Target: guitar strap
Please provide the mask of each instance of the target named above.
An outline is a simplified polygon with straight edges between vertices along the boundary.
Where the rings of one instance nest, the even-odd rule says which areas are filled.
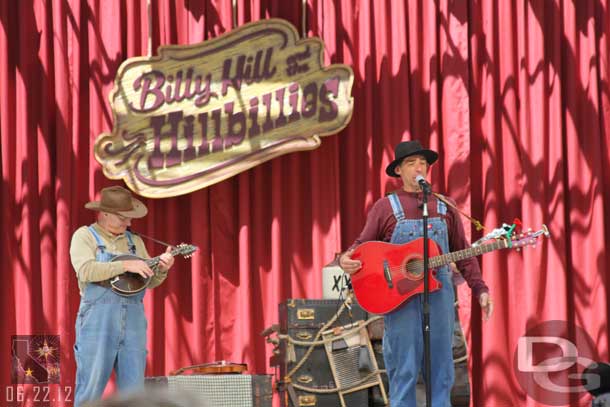
[[[477,231],[484,230],[488,229],[481,224],[481,222],[465,213],[458,208],[457,206],[450,202],[447,198],[440,194],[433,191],[433,195],[438,199],[454,209],[463,216],[470,220],[470,222],[474,224]]]

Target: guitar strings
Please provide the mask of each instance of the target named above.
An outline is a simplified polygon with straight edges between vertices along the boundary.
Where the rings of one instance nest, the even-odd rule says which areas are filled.
[[[469,248],[458,252],[448,253],[435,256],[429,262],[429,267],[433,269],[449,264],[443,260],[458,261],[468,257],[472,257],[486,253],[494,250],[508,248],[512,247],[517,248],[524,247],[530,244],[535,244],[536,238],[540,235],[544,234],[548,236],[548,232],[546,228],[534,233],[530,233],[525,238],[522,234],[520,239],[512,240],[512,245],[509,246],[507,240],[503,239],[491,243]],[[387,269],[392,272],[401,272],[405,269],[409,274],[418,276],[423,273],[423,260],[414,260],[407,263],[396,266],[391,266]],[[456,253],[464,253],[468,251],[474,252],[474,256],[470,256],[471,252],[467,256],[455,258]],[[437,260],[441,263],[437,266]]]
[[[400,272],[405,269],[409,274],[416,275],[423,274],[423,260],[414,260],[407,263],[406,266],[402,264],[397,266],[390,266],[389,270],[393,272]],[[465,249],[465,251],[469,251],[480,254],[494,250],[507,247],[504,240],[484,245]],[[458,261],[464,258],[453,258],[456,252],[435,256],[429,263],[430,268],[436,268],[448,264],[443,260]],[[437,261],[434,259],[438,259],[441,263],[445,263],[437,266]]]

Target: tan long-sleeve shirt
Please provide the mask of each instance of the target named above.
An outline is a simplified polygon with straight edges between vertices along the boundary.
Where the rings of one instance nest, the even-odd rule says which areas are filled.
[[[87,226],[82,226],[73,234],[70,249],[70,256],[73,267],[77,275],[79,288],[82,296],[86,285],[91,282],[103,281],[124,273],[125,271],[120,261],[114,262],[96,262],[97,243],[95,238],[89,230]],[[104,243],[107,252],[118,255],[121,254],[130,254],[128,240],[125,234],[117,235],[113,235],[95,223],[92,225]],[[142,239],[138,236],[132,234],[132,240],[136,247],[136,255],[142,258],[150,258]],[[148,287],[153,288],[161,284],[167,276],[167,270],[163,271],[157,271],[152,278]]]

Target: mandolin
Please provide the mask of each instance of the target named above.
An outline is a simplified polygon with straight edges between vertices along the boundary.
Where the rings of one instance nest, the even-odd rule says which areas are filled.
[[[108,280],[111,289],[116,293],[123,296],[132,296],[147,288],[151,281],[151,277],[143,277],[139,274],[130,272],[126,272]],[[129,254],[123,254],[114,257],[110,261],[140,260],[144,261],[155,273],[160,261],[160,256],[148,259]],[[189,258],[197,249],[197,247],[189,244],[179,244],[171,250],[172,256],[176,256],[181,255],[185,258]]]

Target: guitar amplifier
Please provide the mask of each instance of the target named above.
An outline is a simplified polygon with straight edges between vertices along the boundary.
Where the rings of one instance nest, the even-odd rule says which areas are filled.
[[[161,387],[167,387],[169,391],[176,392],[187,391],[197,396],[206,402],[206,407],[272,407],[272,394],[271,375],[220,374],[211,374],[209,375],[185,375],[150,377],[145,378],[146,384]]]
[[[321,345],[313,347],[306,359],[302,360],[311,346],[306,345],[291,345],[285,340],[281,340],[279,346],[279,370],[281,379],[278,386],[280,393],[280,402],[282,407],[337,407],[342,405],[338,392],[324,392],[337,387],[325,348]],[[320,330],[342,309],[342,302],[338,300],[289,299],[279,305],[279,322],[280,334],[287,335],[296,340],[304,343],[323,340]],[[352,304],[350,309],[345,307],[333,323],[326,328],[344,326],[360,320],[366,320],[367,314],[358,304]],[[345,404],[350,407],[369,407],[368,388],[343,395]],[[286,375],[294,370],[300,364],[299,368],[290,376],[290,381],[295,387],[291,398],[288,388],[290,383],[285,382]],[[296,387],[315,389],[311,392]]]

